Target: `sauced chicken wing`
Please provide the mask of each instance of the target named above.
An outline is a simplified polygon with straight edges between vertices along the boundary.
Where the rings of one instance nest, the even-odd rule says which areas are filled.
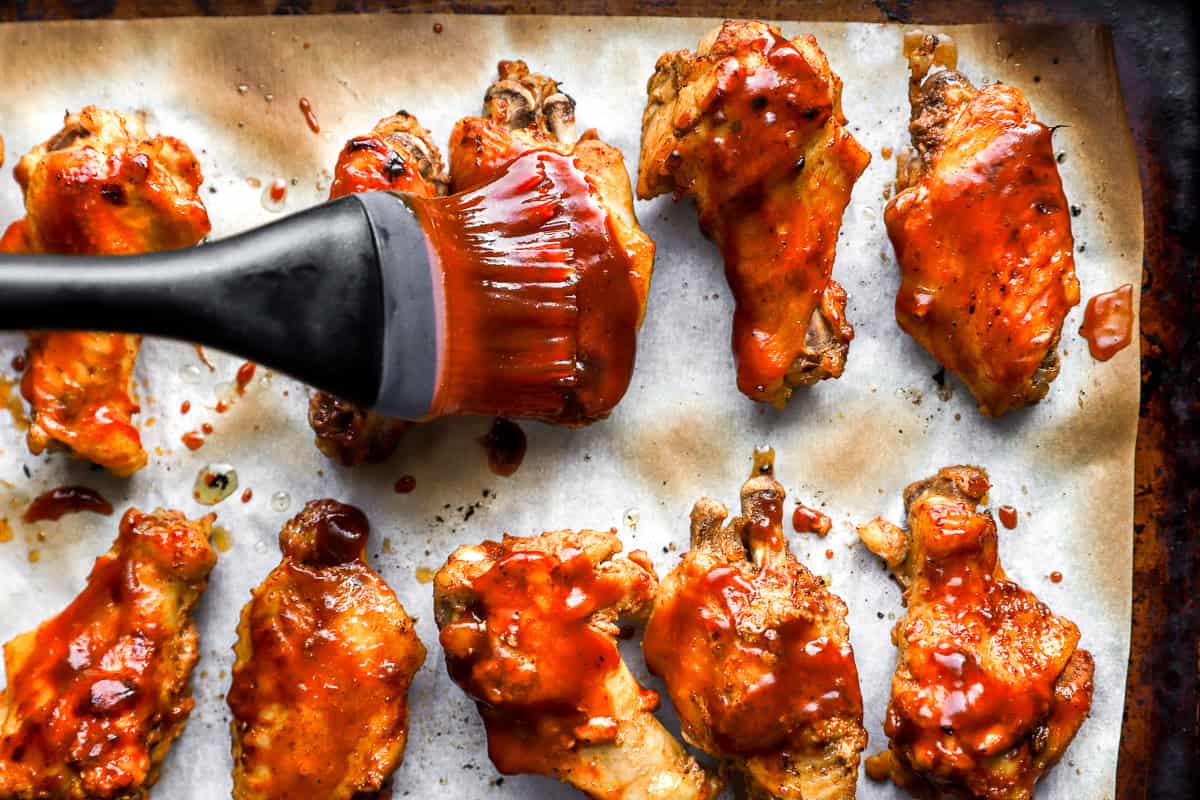
[[[1070,217],[1051,143],[1051,130],[1038,121],[1019,88],[998,84],[977,88],[954,68],[954,55],[945,38],[917,33],[905,39],[910,61],[911,136],[917,154],[898,169],[897,187],[907,186],[886,205],[885,221],[901,270],[901,285],[895,305],[899,325],[971,389],[983,414],[994,416],[1040,401],[1059,372],[1057,348],[1064,317],[1079,301],[1079,287],[1075,275]],[[928,76],[935,61],[948,67]]]
[[[871,158],[846,129],[841,107],[841,84],[812,35],[785,40],[777,29],[762,22],[727,21],[701,41],[695,54],[681,50],[662,55],[648,84],[637,192],[644,200],[668,192],[695,197],[703,231],[719,245],[736,305],[732,337],[740,390],[753,399],[784,406],[794,387],[841,376],[853,330],[845,317],[845,291],[831,276],[841,219],[855,183]]]
[[[860,536],[871,550],[885,559],[903,588],[908,614],[896,624],[891,637],[900,650],[884,727],[891,749],[868,759],[868,773],[880,780],[889,777],[915,796],[929,798],[979,798],[983,800],[1028,800],[1039,777],[1058,761],[1090,711],[1094,662],[1088,651],[1076,649],[1080,634],[1073,622],[1055,615],[1031,593],[1006,578],[998,559],[996,527],[990,513],[976,510],[989,488],[986,472],[972,466],[942,468],[936,476],[910,485],[904,492],[909,527],[907,532],[878,518],[859,529]]]
[[[437,196],[445,193],[447,181],[439,152],[429,132],[409,113],[401,111],[380,121],[368,135],[349,139],[339,156],[330,192],[330,200],[352,193],[376,190],[404,191],[421,196]],[[348,466],[366,462],[383,462],[394,452],[402,436],[411,423],[381,415],[322,391],[315,391],[310,399],[309,422],[316,435],[316,444],[322,452]]]
[[[618,615],[642,616],[648,608],[658,580],[644,553],[636,551],[627,558],[613,558],[622,547],[614,533],[585,530],[548,532],[532,538],[504,537],[503,541],[460,547],[437,574],[434,587],[435,614],[450,676],[476,701],[487,731],[489,755],[500,772],[552,775],[596,798],[615,800],[713,798],[720,786],[653,717],[659,696],[639,685],[622,660],[616,646]]]
[[[12,224],[0,240],[0,252],[122,255],[187,247],[198,243],[210,230],[209,218],[197,192],[202,178],[196,157],[182,141],[166,136],[149,137],[139,119],[89,106],[77,114],[67,114],[62,130],[21,158],[14,173],[25,194],[26,217]],[[35,332],[30,334],[28,368],[22,379],[22,393],[32,406],[32,420],[26,438],[35,455],[52,445],[63,446],[123,477],[145,466],[147,457],[131,418],[139,409],[130,384],[141,338],[135,335],[80,332]]]
[[[748,797],[838,800],[854,798],[860,754],[868,739],[862,723],[862,702],[844,603],[790,553],[782,527],[783,487],[769,474],[753,474],[741,490],[742,514],[725,527],[726,506],[704,497],[694,506],[691,516],[691,549],[660,585],[643,644],[650,669],[664,678],[689,742],[714,755],[729,760],[743,776]]]
[[[365,800],[392,796],[385,783],[401,761],[407,737],[407,693],[413,677],[425,659],[425,651],[406,612],[389,586],[364,562],[363,553],[370,529],[362,511],[328,499],[309,502],[302,512],[285,525],[279,537],[284,560],[253,593],[241,616],[231,690],[227,699],[233,713],[234,797],[238,800],[301,798],[308,800]]]
[[[192,616],[217,557],[208,540],[213,514],[190,522],[180,512],[159,510],[147,515],[131,508],[121,520],[119,534],[109,551],[97,560],[80,595],[56,617],[6,643],[4,651],[8,684],[0,714],[0,799],[13,800],[51,799],[56,800],[130,800],[147,797],[172,742],[181,732],[194,703],[190,695],[189,676],[198,658],[198,636]]]

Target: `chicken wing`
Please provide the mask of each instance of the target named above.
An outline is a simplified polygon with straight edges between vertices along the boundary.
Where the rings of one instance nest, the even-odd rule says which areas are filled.
[[[702,229],[720,248],[736,305],[732,337],[740,390],[753,399],[784,406],[795,387],[841,376],[853,330],[845,316],[845,291],[831,276],[841,219],[855,183],[871,158],[846,129],[841,107],[841,82],[811,35],[785,40],[777,29],[762,22],[728,21],[701,40],[694,55],[686,50],[663,54],[647,86],[637,195],[645,200],[667,192],[695,197]]]
[[[0,252],[120,255],[188,247],[200,241],[210,230],[209,218],[197,191],[202,179],[198,162],[186,144],[172,137],[148,135],[139,119],[91,106],[66,116],[63,129],[23,157],[14,170],[25,196],[26,216],[11,225],[0,240]],[[37,455],[50,446],[61,446],[124,477],[145,466],[147,457],[131,418],[140,410],[130,384],[141,338],[135,335],[82,332],[32,332],[29,337],[28,367],[20,388],[32,407],[32,421],[27,433],[29,449]]]
[[[1053,613],[1032,594],[1006,578],[997,556],[997,530],[990,513],[976,510],[989,488],[986,472],[972,466],[942,468],[936,476],[910,485],[904,493],[909,529],[905,531],[878,518],[858,530],[869,549],[884,558],[903,588],[908,612],[893,628],[892,640],[900,649],[884,726],[891,749],[868,759],[868,773],[879,780],[889,777],[916,797],[1028,800],[1039,777],[1059,760],[1090,710],[1094,664],[1090,653],[1076,648],[1080,634],[1074,623]]]
[[[234,799],[239,800],[302,798],[309,800],[366,800],[392,796],[385,784],[402,759],[407,737],[407,691],[426,654],[411,621],[390,587],[366,563],[362,555],[369,533],[368,521],[359,509],[330,500],[311,501],[280,532],[283,561],[256,590],[241,615],[232,684],[227,699],[233,713]]]
[[[447,181],[439,152],[429,132],[409,113],[402,111],[381,120],[369,134],[348,140],[339,156],[330,190],[330,200],[354,193],[376,190],[404,191],[422,196],[436,196],[446,193]],[[382,462],[392,455],[411,423],[381,415],[322,391],[315,391],[310,400],[308,420],[316,435],[316,446],[326,455],[350,466],[365,462]]]
[[[918,34],[905,38],[910,64],[911,137],[917,154],[898,169],[897,188],[904,188],[886,205],[885,221],[901,270],[901,286],[895,303],[898,324],[971,389],[983,414],[993,416],[1040,401],[1060,370],[1056,349],[1066,313],[1079,302],[1069,210],[1052,148],[1051,130],[1038,121],[1019,88],[998,84],[977,88],[955,68],[954,54],[944,37]],[[935,62],[947,68],[928,74]]]
[[[627,558],[613,558],[622,545],[613,532],[563,530],[528,538],[504,537],[503,541],[460,547],[436,575],[434,587],[435,614],[450,676],[476,701],[487,731],[489,755],[501,773],[553,775],[597,799],[617,800],[713,798],[722,785],[693,759],[650,713],[658,706],[657,694],[640,686],[620,657],[616,644],[618,615],[644,616],[658,582],[646,555],[636,550]]]
[[[767,470],[754,473],[741,489],[742,514],[725,527],[727,507],[706,497],[697,502],[691,513],[691,550],[663,581],[657,593],[643,644],[650,670],[663,678],[681,718],[685,738],[701,749],[729,761],[743,775],[748,797],[838,800],[854,798],[860,754],[868,739],[862,721],[862,702],[844,603],[791,554],[782,527],[784,489]]]
[[[83,592],[62,612],[36,629],[12,639],[4,648],[8,684],[0,714],[0,798],[7,800],[57,799],[86,800],[133,800],[147,797],[172,742],[181,732],[193,705],[188,680],[198,657],[198,639],[193,613],[217,558],[208,538],[214,514],[190,521],[177,511],[159,510],[147,515],[131,508],[121,519],[118,537],[108,552],[96,561]]]

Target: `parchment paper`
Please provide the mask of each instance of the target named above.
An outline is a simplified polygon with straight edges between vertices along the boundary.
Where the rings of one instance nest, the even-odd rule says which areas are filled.
[[[493,477],[477,440],[488,420],[447,420],[415,429],[388,464],[344,470],[317,453],[305,421],[306,389],[281,375],[259,377],[225,415],[211,409],[228,390],[239,360],[218,355],[211,374],[187,345],[147,340],[137,370],[149,467],[123,482],[63,456],[32,457],[8,414],[0,414],[0,500],[16,538],[0,547],[0,638],[6,640],[57,612],[78,592],[92,563],[114,537],[117,519],[79,514],[29,527],[18,520],[28,498],[65,482],[100,488],[118,508],[167,506],[204,514],[190,494],[196,472],[210,462],[231,462],[254,499],[243,505],[236,494],[215,508],[233,543],[216,568],[199,614],[203,654],[194,679],[197,707],[168,760],[155,797],[226,797],[231,783],[226,692],[237,615],[252,588],[278,563],[277,529],[309,499],[330,496],[364,507],[374,526],[370,560],[396,589],[431,652],[411,691],[411,736],[395,782],[397,797],[575,797],[550,778],[496,778],[474,706],[446,675],[431,612],[431,587],[417,580],[418,567],[437,568],[460,543],[562,527],[618,527],[628,549],[646,548],[664,575],[688,544],[688,510],[702,493],[735,505],[755,444],[772,444],[788,495],[825,510],[836,522],[828,539],[792,534],[792,547],[848,603],[872,753],[887,746],[880,727],[896,656],[888,633],[903,607],[882,563],[856,543],[852,524],[882,513],[900,522],[902,487],[950,463],[979,463],[991,473],[993,502],[1019,508],[1019,527],[1000,531],[1002,560],[1010,576],[1081,627],[1083,645],[1097,658],[1093,711],[1061,763],[1040,785],[1038,797],[1085,800],[1112,797],[1123,701],[1130,618],[1133,458],[1139,386],[1137,346],[1097,364],[1078,335],[1082,305],[1067,316],[1062,372],[1042,404],[995,421],[981,418],[968,391],[950,376],[950,397],[938,397],[934,361],[897,327],[892,313],[898,275],[881,216],[895,164],[880,152],[907,144],[906,72],[899,25],[783,23],[785,34],[814,33],[845,84],[844,107],[853,133],[874,155],[845,216],[834,275],[846,287],[855,335],[844,377],[799,393],[782,413],[753,403],[736,392],[729,336],[732,305],[717,250],[699,234],[693,205],[664,198],[637,205],[640,221],[659,248],[633,386],[610,420],[578,432],[525,423],[530,450],[513,478]],[[592,125],[636,167],[645,84],[660,52],[694,46],[716,20],[492,17],[340,17],[0,25],[0,131],[7,143],[6,176],[20,154],[59,128],[63,111],[91,103],[147,112],[151,125],[187,141],[199,155],[216,238],[274,219],[248,180],[288,179],[287,213],[321,201],[341,144],[400,107],[415,113],[443,145],[455,120],[478,110],[499,58],[520,58],[561,80],[577,101],[580,130]],[[945,27],[959,42],[960,66],[975,82],[1004,80],[1022,87],[1042,121],[1053,126],[1067,197],[1081,210],[1073,222],[1083,297],[1139,280],[1142,241],[1139,181],[1106,32],[1090,26],[1035,28]],[[22,214],[19,188],[6,177],[0,184],[0,223]],[[217,430],[199,451],[188,452],[179,437],[209,420]],[[861,777],[859,798],[899,798],[900,791]],[[23,349],[21,335],[0,336],[0,364]],[[656,688],[634,643],[624,650],[635,673]],[[311,134],[296,104],[309,97],[322,130]],[[416,492],[397,496],[391,484],[405,472],[416,476]],[[291,497],[286,511],[271,505],[278,491]],[[667,700],[663,718],[677,728]]]

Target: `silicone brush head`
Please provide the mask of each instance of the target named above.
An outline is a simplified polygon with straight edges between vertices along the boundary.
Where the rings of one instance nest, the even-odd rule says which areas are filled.
[[[493,182],[473,190],[441,198],[407,198],[426,234],[437,302],[438,360],[435,394],[429,415],[474,414],[532,418],[554,423],[581,425],[606,417],[626,391],[632,373],[640,308],[631,277],[632,259],[612,230],[609,214],[588,179],[571,157],[548,151],[531,151],[515,159]]]

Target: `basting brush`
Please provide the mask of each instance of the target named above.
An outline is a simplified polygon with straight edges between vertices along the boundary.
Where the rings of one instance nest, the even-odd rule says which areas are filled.
[[[491,184],[440,199],[386,192],[355,193],[228,239],[190,249],[131,256],[0,255],[0,311],[7,329],[99,330],[157,335],[215,347],[289,374],[313,386],[395,417],[418,420],[453,414],[501,415],[580,425],[607,416],[628,388],[641,307],[629,279],[631,258],[613,234],[607,212],[572,159],[546,150],[520,156]]]

